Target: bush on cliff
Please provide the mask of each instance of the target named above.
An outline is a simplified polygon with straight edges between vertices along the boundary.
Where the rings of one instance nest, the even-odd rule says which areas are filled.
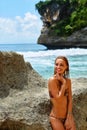
[[[44,1],[45,2],[41,1],[35,5],[40,15],[43,15],[44,11],[45,11],[44,8],[54,2],[58,3],[60,6],[65,4],[68,3],[69,3],[69,7],[66,9],[72,10],[71,14],[70,15],[65,17],[66,18],[63,18],[56,22],[55,26],[51,26],[48,28],[52,31],[52,35],[56,35],[65,36],[72,34],[73,32],[81,29],[82,28],[87,26],[87,0],[46,0]]]

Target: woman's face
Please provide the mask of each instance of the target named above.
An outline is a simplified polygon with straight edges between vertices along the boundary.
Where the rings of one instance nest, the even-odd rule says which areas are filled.
[[[67,68],[66,62],[62,59],[57,59],[55,63],[55,72],[59,74],[64,74],[64,73]]]

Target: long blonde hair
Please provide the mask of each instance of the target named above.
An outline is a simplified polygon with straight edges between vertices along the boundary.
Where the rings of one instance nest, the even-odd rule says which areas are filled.
[[[67,68],[65,72],[64,73],[64,77],[69,77],[69,64],[68,59],[64,56],[58,56],[55,60],[54,64],[55,63],[56,65],[56,60],[59,59],[60,59],[64,60],[67,66]],[[54,74],[56,74],[56,71],[54,67]]]

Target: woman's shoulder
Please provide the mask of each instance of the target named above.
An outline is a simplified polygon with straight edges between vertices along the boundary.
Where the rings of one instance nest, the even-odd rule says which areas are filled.
[[[66,78],[66,81],[71,84],[71,79],[70,78]]]
[[[66,78],[67,81],[70,82],[71,82],[71,79],[70,78]]]
[[[54,82],[56,79],[54,74],[53,76],[51,76],[48,80],[48,82]]]
[[[70,88],[71,85],[71,79],[70,78],[66,78],[67,84]]]

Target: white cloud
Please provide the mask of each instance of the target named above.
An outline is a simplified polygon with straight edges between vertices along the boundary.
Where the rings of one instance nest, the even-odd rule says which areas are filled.
[[[12,42],[14,43],[15,42],[19,43],[20,41],[20,43],[25,42],[29,43],[30,42],[36,42],[37,39],[40,34],[41,29],[42,25],[42,23],[40,19],[40,17],[39,19],[36,15],[29,13],[31,12],[27,12],[24,16],[25,17],[17,16],[13,19],[8,18],[4,18],[0,17],[0,43],[4,42],[8,42],[12,43]]]
[[[29,12],[27,14],[26,12],[24,19],[25,21],[29,21],[31,18],[31,21],[36,20],[37,20],[37,17]]]
[[[0,18],[0,32],[2,32],[2,34],[7,33],[14,33],[16,30],[15,31],[16,27],[15,21],[14,21],[10,19]]]

